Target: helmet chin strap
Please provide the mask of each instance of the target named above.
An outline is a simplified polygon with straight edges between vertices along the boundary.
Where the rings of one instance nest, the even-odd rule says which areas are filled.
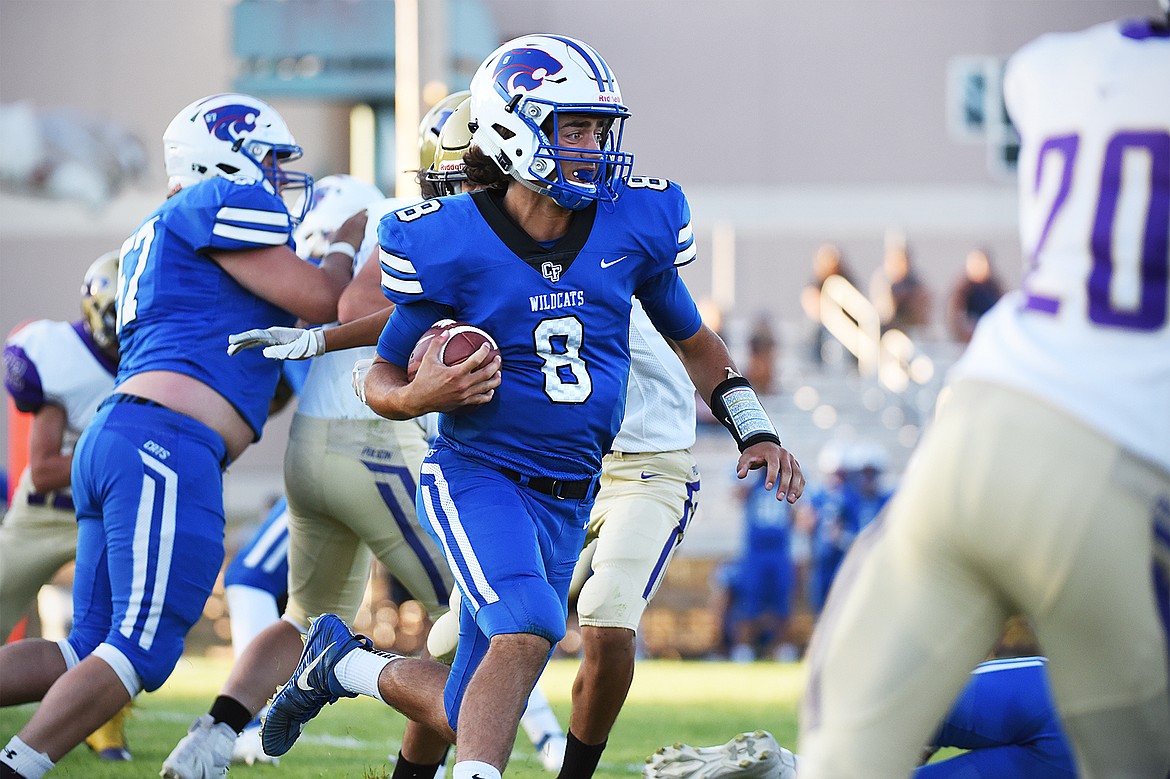
[[[535,181],[522,177],[514,166],[508,174],[514,179],[528,189],[539,194],[550,198],[560,206],[570,210],[581,210],[586,208],[597,198],[592,198],[569,191],[557,191],[549,184],[541,184]]]

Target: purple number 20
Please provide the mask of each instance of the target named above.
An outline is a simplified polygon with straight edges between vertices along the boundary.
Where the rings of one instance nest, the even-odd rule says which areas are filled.
[[[1139,132],[1122,131],[1114,135],[1107,144],[1091,238],[1092,265],[1087,290],[1089,319],[1099,325],[1147,331],[1161,328],[1167,321],[1167,291],[1170,280],[1170,133],[1153,131]],[[1140,271],[1141,290],[1137,307],[1133,309],[1118,309],[1111,300],[1110,289],[1114,274],[1113,235],[1117,206],[1122,190],[1123,159],[1128,150],[1140,150],[1147,152],[1150,162],[1149,199],[1142,237]],[[1035,188],[1039,187],[1045,162],[1056,152],[1063,158],[1061,181],[1039,239],[1030,259],[1035,269],[1053,223],[1068,196],[1080,139],[1075,134],[1050,138],[1044,142],[1038,155]],[[1028,293],[1025,306],[1029,309],[1055,315],[1060,305],[1059,299]]]

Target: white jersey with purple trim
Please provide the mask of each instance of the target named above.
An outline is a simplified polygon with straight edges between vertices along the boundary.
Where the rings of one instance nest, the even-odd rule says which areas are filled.
[[[350,375],[355,362],[362,359],[373,359],[376,355],[376,347],[368,346],[327,353],[312,359],[308,375],[299,395],[297,412],[310,417],[329,419],[379,419],[378,415],[358,399],[351,386]],[[355,256],[353,272],[354,277],[371,258],[377,263],[378,247],[377,229],[381,217],[393,211],[413,204],[416,200],[397,198],[388,198],[371,204],[366,208],[368,219],[361,246]]]
[[[630,340],[631,367],[627,386],[625,412],[622,423],[610,449],[623,452],[665,452],[691,448],[695,441],[696,417],[695,389],[680,359],[654,326],[640,303],[635,299],[631,313]]]
[[[34,413],[47,403],[59,405],[66,412],[66,427],[63,451],[71,451],[79,435],[95,414],[100,403],[114,388],[115,362],[101,352],[81,324],[48,320],[38,320],[25,325],[7,340],[4,351],[6,388],[20,410]]]
[[[1170,162],[1170,34],[1143,20],[1103,24],[1081,32],[1045,35],[1020,50],[1007,64],[1005,100],[1022,140],[1019,164],[1022,244],[1030,262],[1020,288],[1004,297],[980,322],[972,341],[951,375],[1003,384],[1028,392],[1080,418],[1139,456],[1170,470]]]

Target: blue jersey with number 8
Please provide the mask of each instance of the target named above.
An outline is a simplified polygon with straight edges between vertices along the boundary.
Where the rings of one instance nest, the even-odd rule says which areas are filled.
[[[595,474],[622,421],[630,358],[628,339],[632,295],[637,295],[657,327],[669,338],[686,339],[702,324],[696,307],[676,269],[695,258],[688,203],[679,187],[662,179],[634,178],[618,202],[576,211],[569,232],[550,247],[535,242],[505,215],[499,195],[483,192],[431,200],[385,215],[378,228],[384,294],[398,305],[379,341],[379,355],[403,367],[417,338],[438,318],[447,317],[475,324],[494,336],[502,356],[502,382],[491,402],[462,413],[443,415],[439,431],[452,446],[470,455],[532,475],[577,479]]]

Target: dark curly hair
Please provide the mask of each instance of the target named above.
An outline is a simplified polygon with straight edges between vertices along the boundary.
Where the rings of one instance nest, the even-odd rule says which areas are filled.
[[[512,178],[503,172],[493,159],[473,144],[463,156],[463,160],[465,164],[465,172],[470,182],[486,189],[505,190]]]

